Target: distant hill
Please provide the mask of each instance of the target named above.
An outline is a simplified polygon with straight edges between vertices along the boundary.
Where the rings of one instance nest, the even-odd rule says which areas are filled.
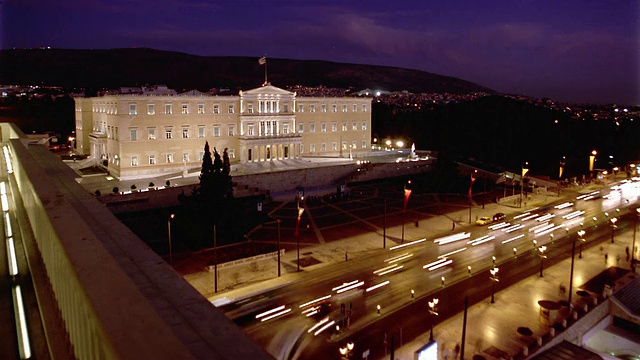
[[[258,64],[258,57],[214,57],[196,56],[183,53],[141,48],[128,49],[86,50],[58,49],[22,49],[0,50],[0,84],[43,85],[93,89],[160,84],[164,84],[179,91],[195,89],[206,91],[212,88],[228,88],[234,91],[260,86],[264,80],[264,67]],[[395,91],[405,90],[416,93],[448,92],[453,93],[485,92],[494,93],[491,89],[460,79],[414,70],[383,66],[338,63],[326,61],[281,59],[268,58],[268,80],[276,86],[283,87],[294,85],[330,87],[359,90],[367,88]]]

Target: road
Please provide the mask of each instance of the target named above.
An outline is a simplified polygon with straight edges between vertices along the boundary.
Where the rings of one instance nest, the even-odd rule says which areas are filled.
[[[621,231],[628,227],[633,215],[629,215],[629,206],[635,203],[637,197],[600,198],[603,194],[596,194],[594,199],[579,201],[574,194],[568,198],[518,216],[500,228],[466,226],[455,229],[462,239],[443,245],[436,243],[451,240],[443,237],[431,238],[397,249],[379,253],[360,260],[325,267],[322,271],[302,275],[300,281],[222,309],[231,317],[257,342],[278,358],[326,358],[339,357],[337,349],[350,341],[356,341],[361,349],[369,349],[372,358],[384,356],[384,329],[403,329],[402,337],[407,341],[428,330],[431,321],[427,317],[427,302],[434,298],[440,299],[439,315],[434,321],[440,321],[463,310],[464,296],[469,296],[470,305],[490,296],[492,283],[489,279],[489,270],[494,267],[492,256],[496,256],[495,265],[499,267],[499,287],[505,287],[539,271],[541,265],[540,248],[547,246],[542,264],[550,265],[571,255],[571,241],[578,238],[577,231],[582,229],[586,232],[584,246],[590,246],[610,239],[612,232]],[[299,314],[313,305],[300,307],[303,303],[330,296],[322,302],[331,303],[330,314],[307,318]],[[261,317],[261,319],[283,312],[281,316],[263,321],[257,320],[255,316],[280,306],[284,307]],[[339,294],[336,288],[342,284],[353,282],[360,287]],[[451,264],[432,271],[422,268],[427,264],[437,267],[438,261],[452,260]],[[352,309],[348,328],[340,305],[345,304],[345,313]],[[610,218],[618,217],[617,229],[612,230]],[[388,285],[368,291],[363,290],[388,281]],[[308,332],[314,325],[326,317],[328,321]],[[332,324],[317,335],[313,334],[327,324]],[[564,208],[557,206],[568,201],[572,203]],[[543,214],[552,214],[553,218],[545,220]],[[422,239],[407,239],[406,244]],[[410,297],[412,288],[416,297]],[[378,316],[377,305],[382,308]],[[392,341],[388,334],[387,345]]]

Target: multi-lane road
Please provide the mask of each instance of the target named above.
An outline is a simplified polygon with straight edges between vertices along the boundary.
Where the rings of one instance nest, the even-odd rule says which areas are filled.
[[[588,246],[610,240],[612,235],[634,225],[637,220],[636,204],[640,182],[622,183],[623,188],[609,186],[591,194],[569,194],[552,204],[520,213],[488,226],[469,226],[458,228],[449,237],[410,239],[385,251],[362,259],[324,268],[320,271],[301,275],[299,281],[221,308],[240,325],[257,342],[278,358],[340,358],[339,349],[349,342],[356,342],[360,350],[368,350],[372,359],[386,355],[397,329],[401,329],[405,342],[429,330],[429,326],[463,310],[465,295],[471,304],[491,296],[490,268],[499,267],[499,287],[505,287],[537,272],[544,267],[571,256],[573,241],[578,252],[580,246]],[[434,298],[441,299],[437,317],[429,316],[427,303]],[[585,232],[581,238],[579,231]]]

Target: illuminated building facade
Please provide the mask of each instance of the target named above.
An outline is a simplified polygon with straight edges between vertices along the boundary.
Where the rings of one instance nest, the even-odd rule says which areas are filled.
[[[301,97],[292,92],[268,84],[233,96],[189,95],[115,95],[75,99],[76,115],[77,152],[94,158],[114,176],[123,179],[153,176],[178,172],[201,165],[205,140],[221,153],[227,147],[232,163],[272,161],[305,157],[356,157],[371,151],[371,98],[353,97]]]

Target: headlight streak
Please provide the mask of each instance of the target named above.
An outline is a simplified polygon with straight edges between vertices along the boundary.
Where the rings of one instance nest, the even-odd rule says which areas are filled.
[[[501,230],[503,231],[507,233],[508,233],[524,228],[524,225],[520,224],[516,224],[504,229]]]
[[[539,236],[545,235],[554,231],[561,228],[565,228],[566,226],[563,224],[559,224],[561,225],[552,226],[551,228],[543,230],[536,234],[534,235],[536,236],[541,235]],[[549,224],[552,225],[554,224]]]
[[[412,245],[426,241],[426,237],[422,239],[416,240],[411,242],[398,245],[395,246],[390,248],[390,250],[393,250],[401,248]]]
[[[403,265],[396,265],[394,266],[393,266],[389,269],[388,270],[377,273],[378,276],[382,276],[389,273],[399,270],[403,268]]]
[[[542,222],[550,219],[556,216],[553,214],[547,214],[543,216],[542,216],[535,220],[539,221],[537,222]]]
[[[7,245],[9,268],[9,274],[12,276],[16,276],[18,273],[17,259],[16,256],[14,242],[12,237],[7,238]]]
[[[453,251],[446,254],[445,254],[438,256],[439,259],[444,258],[450,257],[449,256],[463,251],[467,249],[468,248],[464,247]]]
[[[506,227],[510,225],[509,223],[505,222],[500,222],[502,223],[495,224],[488,227],[489,229],[494,230],[500,229]]]
[[[354,289],[363,285],[364,285],[364,281],[361,281],[357,283],[346,287],[342,288],[341,289],[336,291],[338,294]]]
[[[580,210],[576,210],[578,211],[575,211],[566,215],[562,216],[563,219],[570,220],[583,214],[585,214],[585,211]]]
[[[524,213],[523,213],[513,217],[514,220],[518,219],[522,217],[524,217],[530,214],[530,212],[526,212]]]
[[[470,238],[470,233],[469,233],[464,232],[456,234],[440,238],[434,240],[434,243],[441,245],[447,244],[453,242],[461,240],[468,238]]]
[[[470,244],[473,246],[479,245],[483,243],[488,242],[496,238],[494,237],[496,236],[485,236],[487,235],[480,237],[468,242],[468,244]]]
[[[5,222],[6,234],[7,238],[13,237],[12,236],[12,229],[9,214],[8,212],[5,212]]]
[[[328,299],[333,295],[328,295],[312,300],[301,305],[299,305],[299,308],[303,308],[309,305],[316,304],[314,303],[320,302],[324,300]]]
[[[319,321],[306,332],[310,333],[323,324],[329,321],[329,318],[327,317]]]
[[[287,314],[293,309],[289,308],[282,311],[266,317],[260,320],[263,322],[277,317]]]
[[[545,223],[532,227],[527,231],[531,232],[535,232],[542,228],[543,228],[549,225],[549,222],[545,222]],[[551,225],[553,225],[552,223]]]
[[[22,359],[27,359],[31,357],[31,351],[29,338],[26,319],[21,290],[20,285],[13,286],[13,295],[14,307],[16,326],[18,330],[18,338],[19,348],[20,354]]]
[[[443,267],[445,266],[453,263],[453,260],[449,259],[441,263],[428,268],[427,270],[429,271],[433,271]]]
[[[355,280],[347,283],[343,283],[342,285],[332,288],[332,291],[336,291],[344,287],[349,286],[358,282],[360,280]]]
[[[502,241],[502,244],[505,244],[516,240],[524,237],[525,236],[524,234],[520,234],[520,235],[514,237],[506,240]]]
[[[581,200],[588,200],[594,197],[595,195],[599,194],[599,191],[595,191],[590,193],[581,195],[576,198],[576,199]],[[587,199],[588,197],[589,199]]]
[[[521,221],[524,221],[536,218],[537,217],[541,215],[539,214],[533,214],[528,216],[527,216],[521,219]]]
[[[259,314],[254,317],[257,319],[258,319],[262,317],[270,314],[284,309],[286,307],[283,305],[280,306],[275,308]]]
[[[366,289],[366,292],[370,292],[371,291],[387,285],[391,282],[388,280],[373,286]]]
[[[414,255],[410,253],[406,253],[389,259],[384,260],[384,262],[388,263],[392,263],[403,260],[409,258],[413,256]]]
[[[570,207],[574,205],[572,202],[565,202],[565,203],[554,206],[554,208],[560,210],[565,208]]]
[[[428,264],[424,265],[423,268],[424,269],[426,269],[430,267],[441,263],[446,261],[446,258],[442,258],[444,259],[440,259]]]
[[[316,336],[334,324],[335,324],[335,321],[331,321],[323,326],[314,333],[314,336]]]

